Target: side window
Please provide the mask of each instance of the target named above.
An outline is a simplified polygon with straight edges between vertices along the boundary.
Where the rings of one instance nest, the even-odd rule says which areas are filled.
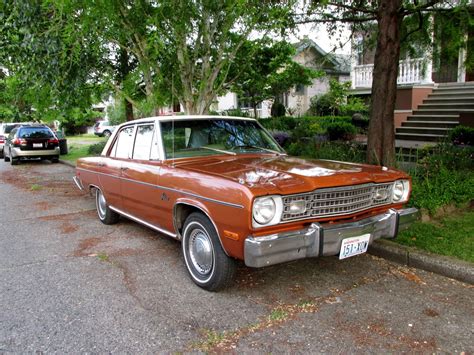
[[[142,160],[149,160],[153,144],[154,130],[154,124],[147,124],[143,125],[138,125],[133,153],[133,159]]]
[[[118,158],[122,158],[129,159],[132,149],[134,138],[133,134],[134,132],[134,126],[130,126],[122,129],[119,133],[118,137],[112,150],[112,155]]]

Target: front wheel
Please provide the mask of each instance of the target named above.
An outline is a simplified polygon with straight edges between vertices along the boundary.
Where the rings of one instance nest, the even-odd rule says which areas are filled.
[[[216,230],[208,218],[201,213],[192,213],[186,220],[183,231],[182,249],[186,266],[189,273],[193,281],[200,287],[209,291],[216,291],[225,287],[232,281],[235,273],[235,261],[226,255],[220,243]]]
[[[107,225],[116,224],[119,220],[120,215],[114,211],[110,209],[103,194],[101,190],[97,188],[96,191],[96,207],[98,215],[99,218],[101,222]]]

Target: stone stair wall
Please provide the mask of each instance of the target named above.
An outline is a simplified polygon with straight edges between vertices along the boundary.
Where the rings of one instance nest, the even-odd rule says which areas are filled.
[[[464,83],[458,83],[440,84],[418,107],[396,131],[396,140],[435,142],[443,140],[449,135],[449,131],[458,126],[461,114],[474,115],[474,82],[468,82]]]

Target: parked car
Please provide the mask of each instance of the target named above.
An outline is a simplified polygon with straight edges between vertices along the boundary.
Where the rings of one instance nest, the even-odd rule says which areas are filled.
[[[22,124],[23,123],[4,123],[0,124],[0,158],[4,158],[4,147],[5,141],[11,131],[12,130]]]
[[[57,163],[59,160],[59,155],[60,151],[58,139],[53,132],[48,126],[41,124],[21,124],[11,130],[5,142],[4,153],[4,161],[6,162],[10,161],[13,166],[19,163],[20,159],[29,159],[33,158],[50,159],[53,163]]]
[[[112,125],[111,126],[109,121],[98,121],[94,126],[94,134],[98,136],[105,137],[110,137],[113,131],[115,130],[116,126]]]
[[[417,209],[404,207],[410,197],[411,185],[410,177],[403,172],[383,167],[324,160],[306,160],[288,156],[266,130],[255,119],[217,116],[178,116],[146,118],[125,123],[119,126],[105,146],[101,156],[78,159],[75,180],[79,189],[94,192],[98,218],[105,224],[115,224],[123,216],[181,241],[185,264],[191,278],[199,286],[208,290],[217,290],[229,284],[234,274],[236,260],[243,260],[247,266],[257,268],[304,258],[337,255],[342,259],[366,252],[368,245],[378,238],[392,238],[417,218]]]

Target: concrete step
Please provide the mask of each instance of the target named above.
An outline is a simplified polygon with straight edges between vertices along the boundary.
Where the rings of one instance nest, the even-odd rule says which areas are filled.
[[[428,121],[449,122],[458,122],[459,118],[459,114],[447,115],[434,115],[436,114],[430,115],[422,115],[412,114],[407,117],[408,122],[409,121]]]
[[[474,90],[472,91],[460,91],[456,92],[446,91],[441,91],[435,90],[430,94],[429,93],[428,98],[447,98],[445,99],[454,98],[470,98],[474,97]]]
[[[441,89],[444,88],[463,87],[474,87],[474,82],[472,81],[469,81],[465,82],[457,82],[443,83],[439,83],[437,87],[437,88]]]
[[[450,103],[454,105],[474,104],[474,94],[470,94],[469,96],[463,97],[459,97],[459,95],[449,96],[448,97],[444,96],[440,96],[432,97],[430,96],[424,100],[422,105],[429,104],[443,104]]]
[[[413,115],[425,115],[423,116],[430,115],[453,115],[461,113],[474,113],[474,109],[466,108],[468,109],[460,108],[435,108],[431,109],[421,108],[413,111]]]
[[[404,126],[396,129],[396,133],[401,133],[420,134],[424,135],[422,134],[440,135],[447,136],[449,132],[451,129],[447,128],[429,127],[406,127]]]
[[[439,128],[455,128],[460,123],[457,121],[428,121],[430,120],[422,121],[411,120],[409,121],[402,122],[402,127],[427,127],[434,128],[432,127]]]
[[[418,106],[418,109],[428,109],[432,110],[443,109],[450,109],[454,110],[463,109],[471,109],[474,113],[474,102],[469,103],[465,102],[461,104],[455,103],[452,101],[448,102],[438,103],[422,103],[424,104]]]
[[[433,142],[440,141],[446,138],[446,136],[444,135],[432,134],[423,134],[403,133],[395,133],[395,138],[399,140],[422,141],[427,142],[425,141]]]
[[[438,88],[434,89],[433,92],[440,93],[464,93],[468,92],[473,93],[474,91],[474,86],[470,87],[464,86],[466,87],[454,87]]]

